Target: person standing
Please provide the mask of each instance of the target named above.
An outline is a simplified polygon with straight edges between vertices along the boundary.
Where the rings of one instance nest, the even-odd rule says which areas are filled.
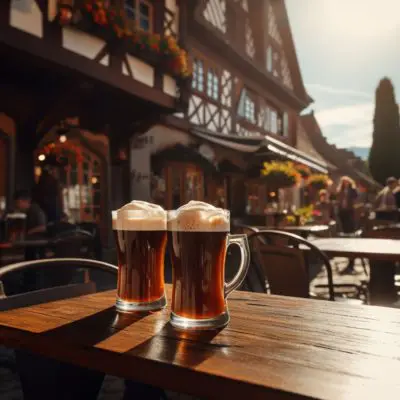
[[[386,185],[378,194],[375,201],[375,212],[377,220],[394,221],[398,220],[398,211],[397,198],[396,200],[398,189],[398,183],[397,179],[393,177],[389,177],[386,182]]]
[[[337,195],[338,215],[341,225],[342,231],[345,233],[352,233],[356,230],[355,223],[355,203],[358,196],[355,183],[351,178],[347,176],[343,176],[340,180],[337,190]]]

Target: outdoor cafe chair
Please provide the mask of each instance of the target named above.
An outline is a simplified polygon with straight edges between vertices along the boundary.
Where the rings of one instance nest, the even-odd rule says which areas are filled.
[[[259,230],[261,231],[251,233],[248,237],[250,243],[252,254],[252,261],[259,265],[264,272],[269,285],[269,290],[271,294],[308,298],[319,298],[315,294],[310,292],[310,261],[320,261],[325,268],[327,277],[328,300],[333,301],[344,301],[362,304],[361,300],[344,298],[335,296],[335,290],[343,285],[334,286],[332,268],[328,257],[311,242],[297,235],[287,232],[275,230]],[[357,285],[352,285],[355,289]],[[308,250],[306,254],[303,251]]]
[[[15,359],[7,358],[1,366],[18,372],[20,378],[24,399],[40,399],[75,398],[96,399],[103,380],[103,374],[83,368],[73,368],[68,364],[59,363],[55,361],[22,351],[15,350]],[[0,311],[42,304],[68,298],[91,294],[97,292],[97,282],[93,281],[67,284],[15,295],[8,297],[6,280],[7,276],[21,272],[42,269],[49,271],[67,268],[78,270],[82,268],[99,271],[110,277],[115,284],[118,271],[118,266],[95,260],[74,258],[58,258],[28,261],[13,264],[0,268]]]

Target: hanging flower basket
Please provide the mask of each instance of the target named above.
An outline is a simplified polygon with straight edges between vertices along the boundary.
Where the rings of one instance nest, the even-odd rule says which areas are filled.
[[[189,78],[192,74],[192,65],[187,52],[178,45],[175,38],[169,35],[162,36],[140,30],[132,30],[126,17],[123,11],[119,8],[111,6],[108,1],[102,0],[86,0],[78,6],[71,6],[69,0],[59,0],[58,6],[59,10],[57,18],[59,24],[63,26],[74,26],[98,35],[108,42],[117,45],[123,46],[126,50],[136,54],[141,53],[145,58],[154,59],[158,59],[160,64],[164,66],[170,74],[183,79]]]
[[[305,165],[301,164],[296,164],[295,167],[296,169],[299,173],[303,179],[307,179],[311,174],[311,171],[309,167]]]
[[[285,188],[295,186],[300,180],[301,176],[294,167],[293,163],[287,162],[265,162],[264,167],[261,171],[261,175],[266,182],[269,187],[275,189]]]
[[[332,182],[328,175],[322,174],[313,174],[308,177],[307,181],[307,185],[308,187],[317,191],[324,189],[327,189],[332,183]]]

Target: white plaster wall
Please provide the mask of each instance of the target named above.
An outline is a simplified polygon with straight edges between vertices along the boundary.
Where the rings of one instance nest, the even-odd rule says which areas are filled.
[[[94,59],[104,46],[105,46],[106,42],[94,36],[70,27],[64,27],[62,34],[62,42],[64,48],[89,59]],[[107,66],[108,64],[102,64]]]
[[[144,136],[153,136],[153,142],[150,148],[151,153],[154,154],[173,146],[177,144],[181,144],[187,147],[191,142],[191,138],[187,132],[169,128],[163,125],[154,125]]]
[[[43,37],[43,17],[39,7],[34,0],[11,0],[10,24],[11,26],[38,37]]]
[[[168,75],[164,75],[163,78],[163,92],[173,97],[177,97],[177,87],[175,79]]]
[[[154,87],[154,68],[148,64],[137,58],[127,54],[127,60],[132,71],[134,78],[138,81],[150,87]],[[123,69],[122,73],[123,72],[125,74]]]

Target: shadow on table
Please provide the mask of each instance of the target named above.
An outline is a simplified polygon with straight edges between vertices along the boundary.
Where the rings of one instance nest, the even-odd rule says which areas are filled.
[[[108,338],[119,331],[141,320],[149,315],[148,313],[137,313],[133,314],[123,313],[119,313],[114,306],[112,306],[94,314],[45,332],[41,335],[46,337],[57,338],[59,337],[63,341],[79,341],[80,345],[92,346]]]
[[[228,352],[230,347],[236,347],[222,341],[224,340],[213,341],[223,331],[221,330],[192,332],[188,331],[180,331],[173,328],[170,323],[166,323],[166,325],[155,335],[146,341],[128,351],[127,353],[144,358],[148,358],[162,362],[171,363],[190,368],[199,365],[210,357],[219,352]]]

